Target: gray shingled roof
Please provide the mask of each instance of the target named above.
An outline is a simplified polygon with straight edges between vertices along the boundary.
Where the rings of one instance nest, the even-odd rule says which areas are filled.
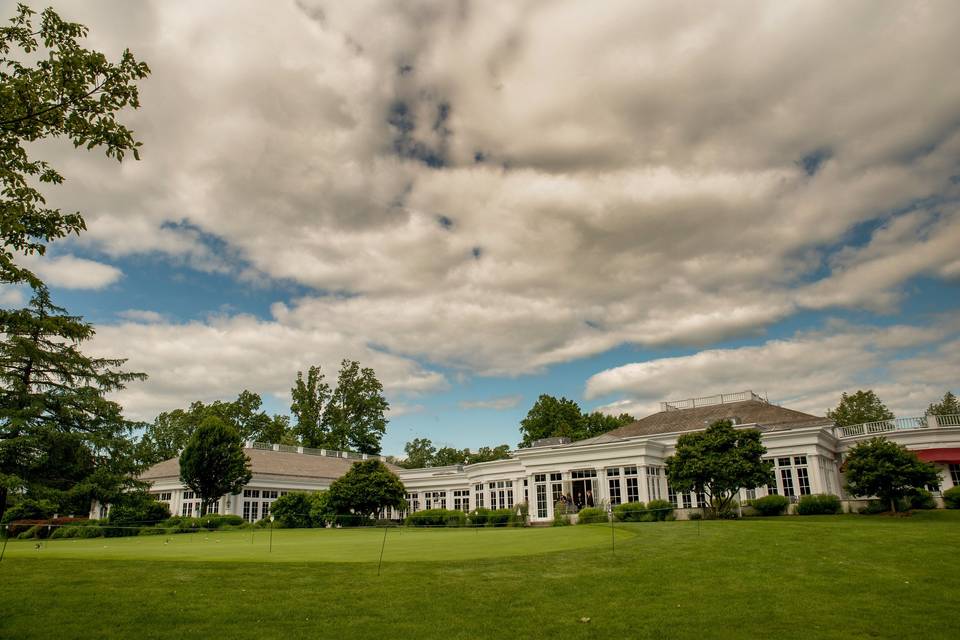
[[[738,424],[755,424],[765,431],[774,431],[819,425],[828,425],[833,423],[828,419],[756,400],[729,403],[686,409],[663,411],[650,415],[635,422],[605,434],[616,437],[629,437],[701,430],[718,420],[737,418]]]
[[[333,480],[343,475],[358,460],[258,449],[245,448],[244,452],[250,457],[253,475],[290,477],[295,478],[328,479]],[[159,463],[149,468],[139,477],[143,480],[155,480],[179,477],[179,458],[174,458]],[[395,472],[400,469],[388,464],[388,468]]]

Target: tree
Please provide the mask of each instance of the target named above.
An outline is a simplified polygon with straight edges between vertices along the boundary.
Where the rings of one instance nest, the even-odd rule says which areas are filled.
[[[565,398],[558,399],[552,396],[542,394],[519,425],[522,436],[522,442],[518,445],[523,448],[531,446],[537,440],[550,437],[564,437],[573,438],[579,433],[582,414],[579,404]]]
[[[960,415],[960,401],[952,392],[947,391],[940,403],[931,403],[927,409],[926,414],[939,416],[956,415]]]
[[[280,497],[272,503],[270,512],[285,528],[306,528],[322,526],[326,523],[328,503],[327,492],[321,491],[312,493],[302,492],[290,492]]]
[[[502,444],[493,448],[484,446],[479,448],[476,452],[470,453],[466,462],[468,464],[473,464],[510,458],[510,449],[508,444]]]
[[[328,492],[329,507],[331,512],[340,516],[352,514],[368,519],[387,507],[401,510],[406,508],[406,490],[400,479],[378,460],[371,459],[354,463],[348,472],[332,483]]]
[[[855,496],[876,496],[885,502],[889,503],[892,511],[896,513],[898,500],[929,484],[939,484],[940,478],[934,465],[919,460],[917,456],[903,446],[881,437],[876,437],[864,442],[860,442],[851,449],[844,463],[847,492]]]
[[[33,25],[36,13],[21,3],[9,26],[0,29],[0,236],[4,245],[0,255],[0,283],[28,283],[36,289],[43,283],[28,270],[15,262],[17,254],[43,254],[49,242],[86,229],[81,213],[63,213],[60,209],[48,207],[44,196],[36,186],[61,184],[65,178],[45,161],[32,159],[27,152],[35,150],[37,141],[61,137],[70,140],[75,147],[103,147],[106,155],[121,162],[128,151],[138,159],[140,143],[134,140],[133,133],[116,119],[119,112],[128,107],[139,108],[139,97],[136,82],[150,74],[147,65],[137,61],[128,49],[124,51],[117,63],[110,63],[102,53],[82,48],[78,42],[88,34],[86,26],[63,21],[51,8],[42,11],[39,27]]]
[[[105,397],[107,393],[122,390],[128,382],[147,378],[144,374],[124,372],[120,368],[126,360],[87,357],[79,347],[95,334],[90,325],[53,304],[45,287],[39,286],[26,309],[0,311],[0,480],[0,517],[5,507],[8,490],[13,490],[57,502],[65,511],[76,511],[92,499],[106,500],[131,483],[129,479],[136,469],[130,435],[137,425],[123,417],[121,407]]]
[[[881,401],[872,390],[859,390],[851,396],[844,392],[837,407],[827,411],[826,417],[834,421],[839,427],[893,419],[894,415]]]
[[[773,481],[773,463],[762,459],[767,449],[761,444],[760,431],[753,429],[735,430],[730,420],[720,420],[710,425],[705,431],[684,434],[678,438],[675,454],[666,459],[667,476],[671,487],[678,492],[693,491],[707,495],[712,508],[716,514],[724,513],[741,489],[749,489],[768,484]]]
[[[458,449],[451,447],[443,447],[438,449],[434,458],[432,466],[440,466],[461,465],[466,463],[470,455],[469,449]]]
[[[298,371],[295,384],[291,391],[292,402],[291,411],[296,418],[297,422],[293,432],[303,446],[317,448],[337,448],[329,446],[329,435],[326,431],[323,419],[324,410],[331,397],[330,387],[324,380],[324,376],[319,366],[310,366],[305,382],[302,373]]]
[[[251,480],[250,459],[243,451],[243,440],[235,429],[213,415],[203,420],[191,437],[180,457],[180,480],[202,499],[201,516],[206,514],[209,503],[228,493],[238,493]]]
[[[404,448],[406,455],[406,459],[400,462],[400,466],[409,469],[432,467],[436,449],[428,438],[416,438],[412,441],[406,443]]]
[[[636,420],[631,414],[623,413],[618,416],[613,416],[597,411],[583,416],[578,434],[577,440],[595,437],[635,422]]]
[[[324,412],[322,421],[323,427],[328,435],[329,449],[349,450],[378,456],[381,450],[381,440],[385,432],[387,422],[384,414],[390,407],[383,394],[383,388],[372,368],[360,368],[358,362],[344,359],[341,364],[336,388],[332,394]]]

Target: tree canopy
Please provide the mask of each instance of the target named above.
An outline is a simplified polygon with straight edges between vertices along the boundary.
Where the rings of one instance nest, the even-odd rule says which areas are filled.
[[[844,462],[844,471],[847,491],[853,496],[875,496],[888,503],[893,511],[897,511],[897,500],[904,497],[925,486],[939,484],[940,478],[935,466],[919,460],[915,453],[898,444],[881,437],[877,437],[857,444],[849,452]]]
[[[474,453],[469,448],[459,449],[448,447],[443,447],[439,449],[433,446],[432,441],[426,438],[417,438],[405,444],[406,458],[398,463],[399,466],[410,469],[434,467],[462,464],[472,464],[509,458],[510,447],[506,443],[495,447],[481,447]]]
[[[209,503],[228,493],[237,493],[251,480],[250,461],[243,449],[243,440],[234,428],[215,416],[207,416],[200,424],[194,432],[180,456],[180,480],[202,499],[201,515],[205,515]]]
[[[872,390],[859,390],[850,396],[846,392],[842,393],[840,401],[837,407],[826,412],[826,416],[835,422],[837,426],[847,426],[892,419],[896,416],[889,410]]]
[[[327,448],[329,439],[323,419],[324,412],[330,400],[331,392],[329,385],[324,381],[324,376],[319,366],[310,366],[305,380],[302,372],[298,372],[294,386],[291,390],[292,403],[291,410],[296,419],[293,431],[303,446],[318,448]]]
[[[121,406],[106,398],[106,394],[123,389],[128,382],[145,379],[145,374],[122,371],[123,359],[93,358],[84,355],[79,346],[95,334],[90,325],[53,304],[45,287],[39,286],[27,308],[16,310],[0,309],[0,485],[0,516],[5,506],[7,492],[13,490],[33,497],[51,499],[66,511],[86,511],[91,498],[108,500],[129,484],[129,475],[136,470],[130,434],[136,425],[123,417]]]
[[[322,425],[327,448],[377,455],[381,452],[381,440],[386,430],[387,421],[385,415],[390,406],[383,394],[383,388],[372,368],[361,368],[358,362],[344,359],[338,374],[337,386],[331,394],[322,418]]]
[[[0,236],[3,246],[0,256],[0,283],[28,283],[35,288],[43,284],[40,279],[17,262],[18,254],[43,254],[49,242],[86,229],[80,212],[68,213],[48,206],[39,186],[61,184],[65,178],[48,163],[31,157],[36,141],[64,137],[76,147],[103,148],[107,156],[121,161],[129,151],[138,159],[140,143],[134,139],[133,132],[117,119],[122,109],[139,107],[138,82],[149,75],[148,65],[137,61],[129,50],[125,50],[117,62],[110,62],[102,53],[83,48],[79,42],[89,33],[87,27],[62,20],[56,12],[48,8],[41,13],[39,25],[34,24],[36,13],[21,3],[9,25],[0,29]]]
[[[400,479],[381,462],[374,459],[354,463],[348,472],[332,483],[327,493],[328,507],[331,513],[341,516],[353,514],[366,518],[372,517],[387,507],[402,510],[406,508],[406,491]]]
[[[665,459],[668,481],[673,489],[682,492],[693,491],[707,495],[713,511],[719,514],[728,509],[732,501],[741,489],[749,489],[768,484],[773,481],[772,462],[762,460],[766,450],[761,442],[760,431],[753,429],[735,429],[729,420],[720,420],[712,424],[704,431],[684,434],[678,438],[675,454]]]
[[[584,414],[577,403],[564,397],[558,399],[549,395],[541,394],[520,425],[522,440],[520,447],[529,447],[537,440],[552,437],[566,437],[574,441],[594,437],[634,422],[636,418],[625,413],[615,417],[598,412]]]
[[[931,403],[928,407],[926,413],[929,415],[943,416],[952,415],[960,415],[960,401],[952,392],[947,391],[939,403]]]

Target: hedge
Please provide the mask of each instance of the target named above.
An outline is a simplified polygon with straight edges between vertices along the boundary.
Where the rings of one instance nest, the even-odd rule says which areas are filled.
[[[408,526],[421,527],[456,527],[465,526],[467,522],[467,516],[462,511],[442,509],[430,509],[411,513],[405,518],[404,524]]]
[[[622,522],[640,522],[644,516],[648,516],[646,509],[646,505],[642,502],[627,502],[615,506],[613,510],[615,520]]]
[[[649,514],[653,519],[649,521],[665,521],[668,516],[672,514],[674,509],[672,504],[669,501],[660,499],[648,502],[646,506]]]
[[[910,508],[921,510],[925,510],[936,509],[937,507],[933,494],[929,491],[923,488],[917,488],[909,498],[910,502]]]
[[[960,509],[960,486],[955,486],[943,492],[942,496],[944,500],[945,507],[949,509]]]
[[[751,506],[758,511],[761,516],[776,516],[783,515],[786,511],[791,501],[787,497],[778,495],[769,495],[764,497],[756,499],[751,502]]]
[[[596,507],[585,507],[580,510],[578,514],[577,524],[606,523],[608,520],[606,511],[602,508]]]
[[[798,515],[830,515],[842,513],[842,507],[840,499],[836,496],[831,494],[816,494],[802,496],[799,501],[797,511]]]

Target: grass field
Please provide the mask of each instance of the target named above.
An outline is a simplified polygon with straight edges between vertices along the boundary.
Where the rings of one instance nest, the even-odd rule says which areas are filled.
[[[359,638],[382,637],[643,638],[842,638],[875,637],[957,638],[956,604],[960,595],[960,512],[938,511],[905,518],[845,516],[617,525],[616,550],[612,550],[608,525],[526,530],[388,531],[382,576],[376,575],[383,530],[275,531],[271,553],[267,533],[196,534],[128,539],[54,540],[38,551],[31,541],[11,541],[0,567],[0,638]]]

